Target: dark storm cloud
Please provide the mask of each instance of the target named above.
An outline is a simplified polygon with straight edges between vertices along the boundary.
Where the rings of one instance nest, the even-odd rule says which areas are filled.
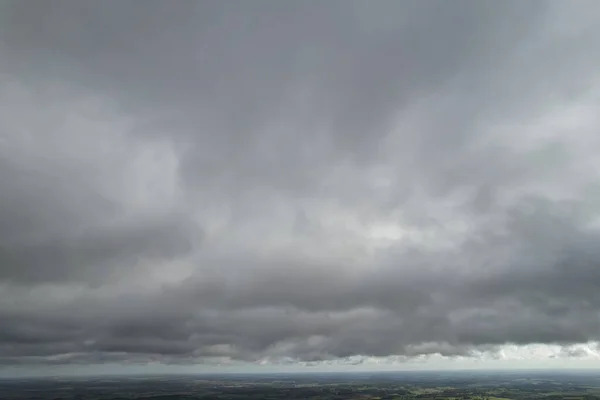
[[[555,343],[566,346],[600,339],[600,296],[597,156],[600,146],[597,136],[599,7],[593,2],[378,1],[372,2],[250,2],[70,1],[2,3],[0,24],[0,358],[2,365],[160,361],[164,363],[223,362],[227,360],[316,363],[356,356],[480,355],[508,344]],[[565,346],[564,355],[582,353]]]
[[[216,186],[293,185],[294,192],[313,184],[332,159],[347,158],[360,160],[375,157],[379,139],[387,134],[396,112],[413,101],[454,83],[480,85],[483,78],[472,68],[485,67],[494,51],[499,58],[511,48],[506,46],[537,24],[539,6],[483,3],[460,7],[443,2],[398,4],[378,3],[367,11],[358,3],[298,4],[222,5],[187,2],[178,7],[168,7],[157,1],[142,6],[132,1],[117,8],[113,5],[66,2],[33,11],[26,5],[18,5],[5,12],[10,21],[9,48],[21,55],[23,62],[14,68],[29,70],[34,63],[50,64],[58,79],[65,70],[60,65],[69,64],[69,74],[83,80],[78,84],[113,94],[125,109],[140,112],[150,122],[157,113],[167,126],[141,128],[144,136],[157,129],[168,130],[168,135],[184,135],[183,176],[194,184],[205,184],[217,180]],[[436,133],[426,136],[417,157],[427,157],[431,150],[462,145],[465,133],[454,132],[445,139]],[[383,27],[379,21],[388,19],[391,12],[405,23]],[[463,126],[446,126],[449,130],[466,131]],[[286,164],[285,172],[276,166]],[[77,21],[66,25],[62,20]],[[473,103],[467,111],[472,116]]]
[[[0,262],[7,267],[2,270],[3,278],[8,279],[46,282],[79,279],[83,276],[90,278],[95,273],[94,268],[106,271],[112,268],[119,268],[121,263],[134,263],[139,259],[161,259],[175,257],[189,250],[194,235],[192,229],[185,230],[185,222],[174,219],[167,221],[157,221],[135,226],[121,226],[117,229],[106,229],[80,235],[74,238],[53,238],[41,243],[22,243],[0,247]]]

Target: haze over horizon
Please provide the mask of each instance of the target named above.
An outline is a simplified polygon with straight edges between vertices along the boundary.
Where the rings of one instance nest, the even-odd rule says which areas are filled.
[[[600,359],[600,5],[597,1],[375,0],[232,1],[78,0],[22,1],[0,1],[0,375],[116,371],[229,371],[563,367],[595,367]]]

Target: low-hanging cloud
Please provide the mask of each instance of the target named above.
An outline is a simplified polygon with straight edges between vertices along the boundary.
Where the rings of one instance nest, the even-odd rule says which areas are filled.
[[[240,4],[212,1],[166,3],[158,1],[63,1],[36,4],[14,1],[3,2],[0,14],[0,257],[0,361],[2,365],[130,363],[157,361],[169,364],[240,362],[324,364],[340,358],[353,365],[371,356],[407,360],[427,354],[476,358],[485,352],[502,355],[503,345],[562,345],[559,356],[572,357],[587,353],[576,345],[600,341],[600,182],[598,178],[600,82],[597,72],[600,8],[595,2],[378,1],[282,2],[266,0]]]

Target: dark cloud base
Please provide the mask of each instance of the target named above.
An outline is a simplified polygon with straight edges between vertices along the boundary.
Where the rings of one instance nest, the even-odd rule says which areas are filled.
[[[600,268],[597,157],[597,66],[600,10],[596,3],[528,2],[375,1],[367,10],[361,2],[342,1],[291,3],[260,1],[234,7],[214,0],[167,5],[158,1],[95,2],[66,0],[40,4],[7,1],[0,8],[0,144],[0,364],[6,366],[161,362],[167,364],[257,362],[320,365],[336,360],[350,364],[362,362],[360,357],[389,357],[404,361],[429,354],[478,358],[483,353],[498,354],[505,345],[564,345],[563,357],[581,357],[581,351],[570,345],[600,341]]]

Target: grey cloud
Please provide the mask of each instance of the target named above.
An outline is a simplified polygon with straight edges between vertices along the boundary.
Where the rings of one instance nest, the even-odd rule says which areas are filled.
[[[469,72],[472,67],[488,70],[488,63],[512,50],[508,45],[537,24],[538,7],[511,2],[499,4],[485,3],[459,7],[441,2],[396,4],[378,3],[364,17],[362,10],[337,1],[318,6],[265,3],[261,6],[185,6],[171,8],[152,1],[141,8],[131,1],[118,8],[87,2],[73,6],[67,1],[46,12],[30,10],[26,5],[15,6],[11,19],[18,28],[11,32],[9,43],[29,57],[51,57],[76,69],[75,76],[83,75],[86,86],[96,85],[136,109],[143,106],[144,120],[165,119],[142,131],[167,130],[169,135],[185,133],[184,177],[207,184],[216,179],[219,186],[229,183],[229,191],[242,184],[293,185],[293,190],[312,185],[341,157],[359,161],[377,157],[379,142],[386,135],[398,112],[416,99],[435,93],[447,86],[485,87],[487,83]],[[468,141],[465,118],[471,118],[479,104],[468,100],[460,111],[440,109],[433,112],[457,114],[451,126],[447,118],[433,133],[422,129],[421,138],[411,135],[406,138],[423,143],[415,156],[436,159],[435,151]],[[407,22],[388,30],[369,29],[391,13]],[[34,11],[40,22],[16,24],[20,18],[31,20]],[[64,17],[79,22],[68,25],[54,21]],[[452,134],[439,135],[437,129],[452,129]],[[276,165],[287,164],[285,174]]]
[[[62,1],[33,4],[3,2],[0,23],[0,139],[0,363],[7,365],[162,361],[171,364],[216,360],[325,363],[340,357],[352,364],[364,356],[394,356],[403,361],[425,354],[477,357],[507,344],[559,343],[568,357],[572,344],[599,340],[598,185],[596,176],[598,83],[596,76],[599,8],[595,3],[436,1],[376,1],[365,10],[363,2],[343,1],[288,3],[267,0],[241,4],[212,1],[166,3],[158,1]]]
[[[0,262],[7,267],[2,272],[4,278],[13,280],[40,281],[44,282],[76,280],[91,278],[97,274],[101,277],[114,270],[127,265],[135,265],[138,261],[149,262],[178,256],[190,250],[198,241],[193,229],[186,229],[186,223],[175,219],[165,221],[151,221],[140,226],[122,226],[117,229],[103,229],[73,238],[62,238],[50,239],[46,242],[32,244],[26,243],[0,247]]]

